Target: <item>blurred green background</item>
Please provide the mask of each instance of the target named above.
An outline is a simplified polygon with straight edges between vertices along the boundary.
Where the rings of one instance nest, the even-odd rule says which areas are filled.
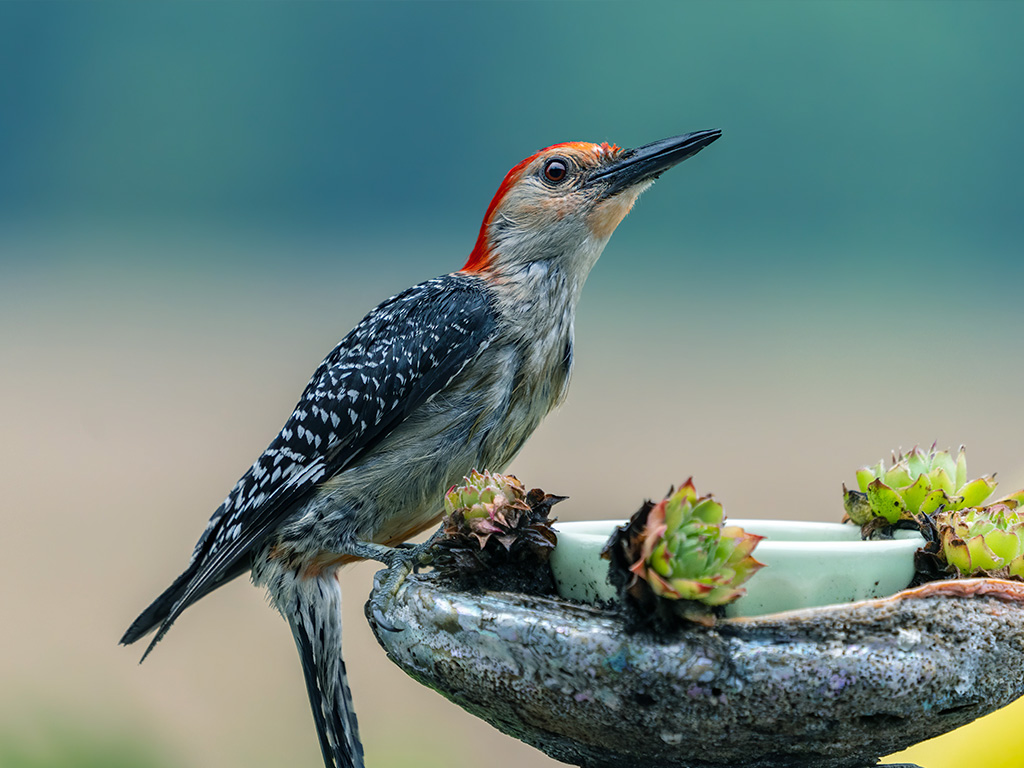
[[[289,632],[242,579],[191,609],[145,666],[115,642],[129,622],[182,568],[211,511],[280,426],[317,362],[370,307],[412,283],[462,266],[490,198],[509,166],[545,145],[572,139],[635,145],[696,129],[721,128],[724,138],[659,181],[624,222],[589,281],[577,322],[577,368],[568,404],[544,424],[511,469],[528,484],[569,496],[560,518],[621,517],[691,474],[735,515],[836,520],[840,485],[859,466],[916,443],[967,444],[975,473],[997,471],[1004,490],[1023,486],[1021,313],[1024,152],[1024,3],[963,2],[487,3],[1,3],[0,21],[0,466],[5,492],[0,637],[0,766],[317,766],[320,757]],[[554,766],[416,684],[383,659],[360,614],[374,566],[346,570],[346,650],[370,766]],[[929,768],[1024,766],[1019,705],[905,754]]]

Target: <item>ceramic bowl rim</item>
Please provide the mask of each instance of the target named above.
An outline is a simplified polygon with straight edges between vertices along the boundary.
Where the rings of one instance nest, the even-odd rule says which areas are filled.
[[[759,552],[790,553],[825,552],[836,555],[847,553],[864,557],[867,549],[880,554],[890,555],[895,552],[912,551],[924,546],[924,538],[916,531],[897,531],[893,540],[860,541],[858,528],[850,524],[813,521],[798,521],[774,519],[728,518],[724,524],[740,526],[753,533],[770,528],[780,530],[789,529],[812,533],[817,531],[825,535],[841,535],[849,538],[837,540],[832,538],[793,541],[771,538],[770,534],[758,543],[754,556]],[[577,540],[581,544],[593,546],[607,541],[613,530],[627,520],[599,520],[556,522],[553,526],[557,535]],[[602,528],[607,525],[607,533],[594,532],[594,528]]]

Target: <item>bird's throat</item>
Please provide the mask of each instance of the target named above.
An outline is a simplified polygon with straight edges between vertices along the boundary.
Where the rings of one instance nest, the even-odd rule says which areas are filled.
[[[630,211],[642,191],[651,185],[653,180],[623,191],[596,204],[587,217],[587,223],[595,237],[606,240],[610,237],[618,225]]]

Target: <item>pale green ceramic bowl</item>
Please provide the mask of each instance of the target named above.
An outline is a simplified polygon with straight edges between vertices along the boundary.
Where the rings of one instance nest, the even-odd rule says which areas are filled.
[[[757,546],[753,556],[766,565],[744,585],[747,593],[726,608],[729,617],[754,616],[795,609],[843,603],[892,595],[908,586],[914,575],[914,552],[924,544],[923,538],[914,531],[897,531],[896,539],[885,541],[861,541],[859,527],[850,524],[728,518],[727,523],[765,537]],[[559,594],[563,597],[591,603],[616,598],[615,591],[607,581],[608,561],[599,558],[601,551],[614,529],[626,521],[592,521],[556,523],[558,543],[551,557],[551,565]]]

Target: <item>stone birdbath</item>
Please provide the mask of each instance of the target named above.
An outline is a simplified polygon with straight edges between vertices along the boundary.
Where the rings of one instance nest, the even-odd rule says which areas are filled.
[[[719,501],[697,494],[691,479],[659,503],[646,502],[629,521],[594,521],[553,526],[548,513],[560,498],[526,489],[512,476],[475,473],[448,493],[444,527],[429,547],[379,572],[365,610],[372,630],[391,660],[414,678],[500,730],[565,763],[588,768],[867,768],[886,756],[966,724],[1013,702],[1024,690],[1024,490],[981,507],[996,485],[990,475],[967,483],[963,452],[956,458],[933,447],[857,473],[861,491],[844,490],[844,507],[857,525],[726,519]],[[435,565],[430,572],[415,572],[413,561]]]
[[[625,631],[620,619],[607,611],[562,599],[495,591],[469,592],[450,586],[440,574],[391,573],[371,592],[366,612],[371,628],[390,659],[411,676],[498,729],[537,748],[557,760],[586,768],[622,768],[648,764],[674,768],[865,768],[887,755],[947,732],[1009,704],[1024,693],[1024,583],[983,578],[935,582],[884,598],[722,621],[712,629],[696,625],[667,640]]]

